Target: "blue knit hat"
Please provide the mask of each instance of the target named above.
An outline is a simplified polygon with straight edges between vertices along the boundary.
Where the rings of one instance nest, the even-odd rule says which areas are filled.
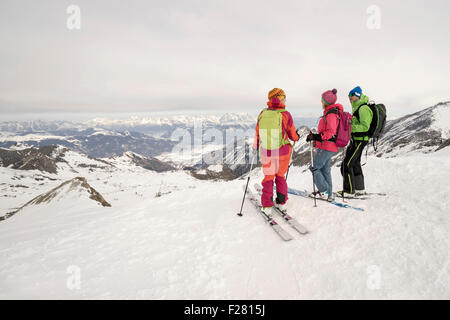
[[[354,95],[358,97],[361,97],[362,93],[362,89],[358,86],[354,88],[349,92],[349,96],[353,96]]]

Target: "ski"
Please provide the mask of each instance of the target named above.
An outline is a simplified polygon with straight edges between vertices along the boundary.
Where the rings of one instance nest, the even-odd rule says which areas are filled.
[[[330,202],[327,199],[316,197],[317,200],[325,201],[326,202],[333,205],[343,208],[353,209],[359,211],[364,211],[364,209],[335,201]],[[310,199],[314,199],[313,195],[312,198],[309,193],[305,190],[299,190],[291,188],[288,188],[288,193],[291,194],[304,197]]]
[[[247,192],[246,196],[250,201],[257,209],[258,211],[265,220],[278,235],[285,241],[289,241],[293,239],[293,237],[285,230],[272,218],[266,215],[262,210],[262,208],[255,194],[249,189],[247,189]],[[245,185],[244,188],[245,190]]]
[[[365,194],[359,195],[355,195],[349,196],[347,195],[343,198],[347,199],[360,200],[364,200],[373,199],[374,197],[381,196],[387,196],[387,194],[385,193],[367,193]],[[342,198],[342,195],[341,195],[337,193],[333,192],[333,195],[337,198]]]
[[[292,217],[286,212],[281,211],[280,209],[275,206],[274,207],[275,211],[294,229],[298,232],[303,235],[309,233],[308,229],[301,224],[294,218]],[[258,193],[260,196],[262,192],[262,188],[259,184],[255,184],[255,191],[256,189]]]

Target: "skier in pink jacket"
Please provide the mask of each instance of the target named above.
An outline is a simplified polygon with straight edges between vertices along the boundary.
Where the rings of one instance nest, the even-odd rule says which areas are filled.
[[[315,141],[315,147],[317,150],[314,159],[314,167],[310,166],[310,169],[313,173],[316,186],[318,190],[315,195],[321,197],[326,195],[329,202],[334,200],[332,189],[331,166],[331,158],[338,150],[335,142],[336,140],[339,123],[339,111],[343,111],[343,106],[337,103],[337,89],[325,91],[322,95],[323,116],[319,122],[317,134],[310,133],[307,137],[307,141]]]

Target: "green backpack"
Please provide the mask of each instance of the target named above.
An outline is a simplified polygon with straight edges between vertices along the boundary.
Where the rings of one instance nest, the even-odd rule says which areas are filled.
[[[260,146],[267,150],[275,150],[280,148],[285,145],[290,143],[288,138],[283,138],[282,133],[282,113],[287,110],[281,109],[277,109],[275,110],[266,108],[259,116],[258,119],[260,142]]]

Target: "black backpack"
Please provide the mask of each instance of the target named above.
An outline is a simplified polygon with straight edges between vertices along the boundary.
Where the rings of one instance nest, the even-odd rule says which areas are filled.
[[[364,105],[369,106],[372,111],[373,115],[369,130],[365,132],[352,133],[352,135],[357,137],[368,136],[377,140],[382,133],[383,133],[386,121],[386,107],[382,104],[377,104],[373,103],[364,104],[358,107],[358,108],[353,115],[355,117],[359,120],[359,109]]]

